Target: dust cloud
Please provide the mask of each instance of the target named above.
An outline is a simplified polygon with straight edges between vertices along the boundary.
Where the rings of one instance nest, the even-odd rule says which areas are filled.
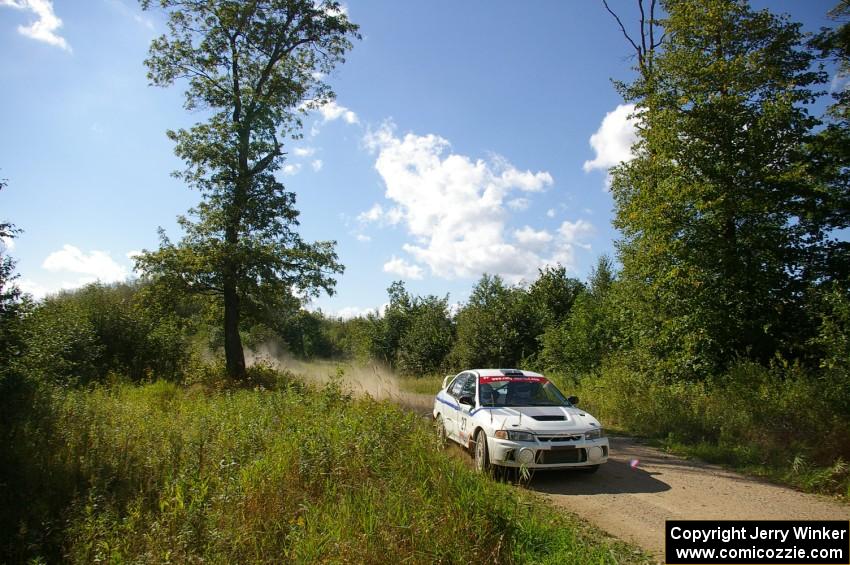
[[[343,386],[356,396],[369,396],[377,400],[387,399],[419,414],[430,416],[434,400],[434,396],[408,392],[401,389],[398,376],[386,365],[375,361],[364,364],[346,361],[314,360],[307,361],[294,358],[275,343],[265,343],[253,350],[245,349],[245,356],[247,364],[264,363],[281,370],[287,370],[314,384],[325,384],[338,376]]]

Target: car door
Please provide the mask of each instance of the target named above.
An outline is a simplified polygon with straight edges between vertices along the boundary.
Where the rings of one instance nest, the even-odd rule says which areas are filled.
[[[464,396],[470,397],[474,400],[476,396],[476,390],[477,378],[475,374],[471,373],[467,373],[460,386],[456,399],[457,399],[458,408],[455,412],[456,416],[455,424],[457,432],[457,440],[462,444],[467,445],[471,431],[471,418],[470,413],[474,407],[459,402],[459,399]]]
[[[447,389],[448,399],[441,401],[443,405],[441,409],[446,433],[449,438],[459,441],[457,424],[458,414],[458,399],[461,395],[461,392],[466,379],[466,374],[462,373],[454,379]]]

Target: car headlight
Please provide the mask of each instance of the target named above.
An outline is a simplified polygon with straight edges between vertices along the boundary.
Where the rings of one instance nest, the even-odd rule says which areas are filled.
[[[495,437],[501,439],[506,439],[514,441],[521,441],[534,442],[536,437],[532,433],[523,431],[507,430],[499,430],[495,432]]]
[[[599,439],[605,437],[604,433],[602,428],[596,428],[592,429],[585,433],[585,440],[594,440]]]

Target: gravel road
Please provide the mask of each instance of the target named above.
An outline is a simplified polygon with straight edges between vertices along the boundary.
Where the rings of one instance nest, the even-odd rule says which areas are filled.
[[[567,509],[617,537],[637,544],[663,562],[665,519],[817,519],[850,520],[850,505],[824,497],[799,492],[738,474],[716,466],[684,459],[644,445],[630,438],[611,437],[611,459],[594,475],[569,472],[539,472],[532,479],[530,488],[544,494],[556,505]],[[634,470],[629,463],[635,458],[640,461]]]

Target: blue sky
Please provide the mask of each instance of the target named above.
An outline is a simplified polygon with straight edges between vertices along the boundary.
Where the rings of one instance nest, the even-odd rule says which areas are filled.
[[[449,294],[452,302],[463,301],[482,272],[498,273],[511,282],[533,279],[538,267],[558,262],[583,279],[601,253],[613,254],[612,199],[606,191],[605,168],[627,156],[630,132],[628,113],[610,80],[630,78],[630,50],[614,22],[598,1],[464,1],[393,2],[368,0],[347,2],[348,17],[360,25],[363,38],[329,80],[337,92],[337,101],[306,120],[303,139],[289,142],[287,166],[278,175],[297,195],[304,238],[310,240],[334,239],[345,270],[334,297],[321,297],[311,307],[347,316],[381,306],[390,282],[401,278],[415,294]],[[37,296],[97,280],[118,281],[131,274],[133,251],[156,248],[159,225],[177,240],[176,217],[198,202],[198,195],[168,175],[180,166],[164,133],[200,119],[182,109],[182,89],[148,87],[143,62],[151,39],[164,31],[163,17],[127,0],[0,0],[0,124],[0,176],[10,183],[0,194],[0,217],[25,230],[7,249],[18,261],[21,287]],[[811,31],[829,23],[825,15],[835,0],[754,2],[755,6],[788,13]],[[635,22],[633,1],[610,2],[627,22]]]

